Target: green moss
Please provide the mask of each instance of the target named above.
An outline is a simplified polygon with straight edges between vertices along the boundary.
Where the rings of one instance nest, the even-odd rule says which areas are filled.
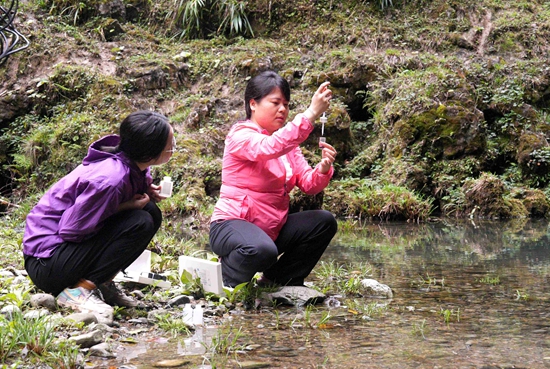
[[[355,179],[347,179],[349,180],[335,181],[329,188],[325,189],[324,207],[339,214],[345,214],[349,216],[358,216],[362,218],[374,218],[386,220],[422,220],[427,218],[431,211],[431,201],[422,198],[413,192],[403,187],[392,185],[377,185],[370,181]]]

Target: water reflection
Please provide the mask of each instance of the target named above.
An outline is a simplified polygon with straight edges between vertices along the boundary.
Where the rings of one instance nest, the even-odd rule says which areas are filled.
[[[223,324],[228,329],[240,329],[243,335],[239,340],[242,347],[253,345],[254,349],[230,356],[216,367],[238,368],[240,361],[267,363],[269,368],[463,368],[550,368],[550,245],[548,241],[548,222],[523,219],[505,222],[442,221],[420,224],[395,223],[365,224],[352,232],[340,232],[323,257],[323,261],[350,265],[366,261],[373,265],[373,278],[392,287],[394,298],[383,313],[372,317],[357,313],[349,306],[373,303],[367,298],[339,297],[340,307],[321,306],[314,312],[282,307],[232,316]],[[154,350],[138,355],[141,363],[162,359],[162,355],[189,355],[192,340],[164,345],[162,354]],[[134,359],[123,360],[119,358],[110,365],[126,363],[141,367]],[[310,323],[328,315],[330,319],[323,325]],[[306,314],[318,314],[310,318]]]

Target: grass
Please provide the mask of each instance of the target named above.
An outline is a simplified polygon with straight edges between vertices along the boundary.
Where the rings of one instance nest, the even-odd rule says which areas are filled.
[[[52,322],[52,317],[47,315],[34,319],[25,318],[19,310],[15,310],[7,317],[0,314],[0,363],[8,362],[17,354],[21,361],[28,363],[42,363],[51,365],[57,368],[76,368],[76,363],[80,361],[80,354],[77,345],[69,341],[59,340],[56,333],[56,323]]]

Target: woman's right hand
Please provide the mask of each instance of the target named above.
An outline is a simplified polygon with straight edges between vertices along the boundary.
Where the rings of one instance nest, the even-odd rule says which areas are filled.
[[[306,109],[305,114],[308,119],[312,122],[316,120],[327,110],[330,105],[330,101],[332,97],[332,91],[328,87],[330,84],[330,82],[325,82],[320,85],[318,89],[313,96],[310,106]]]
[[[118,211],[132,210],[136,210],[143,209],[147,204],[150,200],[149,196],[146,194],[136,194],[132,199],[120,204],[118,208]]]

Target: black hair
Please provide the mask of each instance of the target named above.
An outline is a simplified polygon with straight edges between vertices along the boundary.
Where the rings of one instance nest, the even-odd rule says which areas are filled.
[[[245,90],[245,94],[244,98],[246,115],[247,119],[250,119],[252,114],[250,106],[250,100],[254,99],[256,102],[260,102],[265,96],[272,92],[274,88],[279,88],[288,102],[290,99],[290,87],[288,81],[273,71],[264,71],[252,78],[248,83]]]
[[[143,110],[131,113],[122,122],[120,126],[120,142],[117,148],[126,154],[132,160],[136,162],[144,163],[157,158],[161,155],[166,146],[171,127],[168,118],[161,114],[156,112]]]

